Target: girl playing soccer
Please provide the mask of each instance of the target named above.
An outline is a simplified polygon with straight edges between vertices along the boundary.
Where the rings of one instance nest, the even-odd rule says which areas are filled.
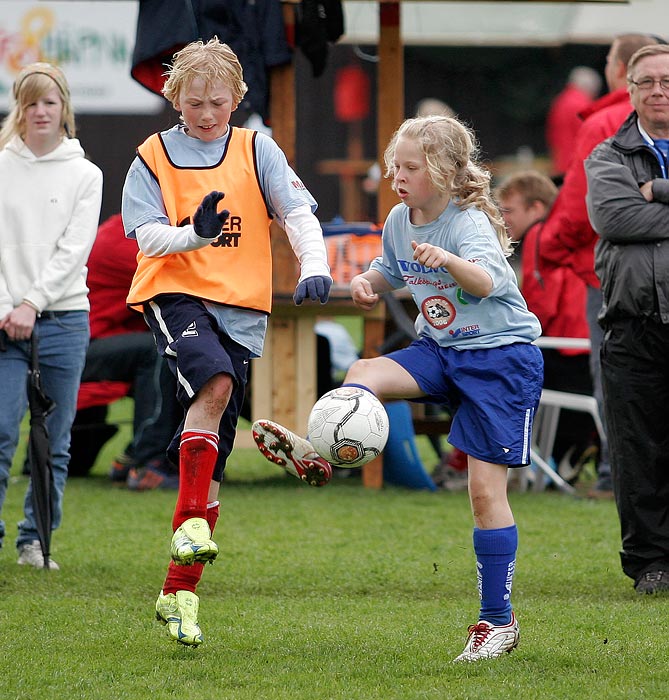
[[[519,628],[510,600],[518,539],[517,530],[507,497],[507,468],[529,465],[531,424],[541,395],[543,365],[540,350],[531,342],[541,334],[540,322],[528,310],[517,286],[515,274],[506,259],[512,249],[501,216],[491,198],[489,175],[476,164],[474,134],[456,119],[440,115],[406,120],[393,136],[385,153],[386,175],[402,202],[391,210],[383,228],[383,255],[372,262],[368,271],[351,280],[353,302],[366,311],[372,309],[384,293],[407,285],[419,310],[415,326],[420,338],[407,347],[378,358],[357,360],[348,371],[343,384],[365,387],[383,400],[408,399],[449,405],[454,417],[448,441],[468,455],[469,493],[474,522],[473,539],[481,604],[478,622],[470,627],[465,650],[454,660],[470,662],[512,651],[519,643]],[[309,453],[309,443],[273,422],[262,420],[253,425],[260,450],[271,460],[294,459]]]

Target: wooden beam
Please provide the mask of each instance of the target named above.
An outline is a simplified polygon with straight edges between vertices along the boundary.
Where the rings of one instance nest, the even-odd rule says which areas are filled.
[[[379,162],[383,170],[383,154],[393,133],[400,125],[404,117],[404,61],[400,22],[400,2],[396,0],[379,2],[379,30],[377,88],[377,151]],[[381,177],[378,193],[377,218],[379,222],[384,221],[391,208],[397,203],[397,196],[392,192],[389,181]]]

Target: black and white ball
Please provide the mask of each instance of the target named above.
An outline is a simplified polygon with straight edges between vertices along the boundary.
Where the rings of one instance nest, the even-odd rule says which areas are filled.
[[[323,395],[313,407],[308,420],[308,438],[319,455],[335,466],[351,468],[360,467],[378,456],[385,446],[388,437],[389,427],[388,416],[381,402],[370,392],[358,387],[339,387]]]

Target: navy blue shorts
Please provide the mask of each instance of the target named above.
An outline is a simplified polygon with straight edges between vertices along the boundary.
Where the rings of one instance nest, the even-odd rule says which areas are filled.
[[[143,305],[145,318],[153,333],[157,347],[177,379],[177,399],[187,411],[197,393],[215,374],[226,373],[232,377],[234,385],[230,400],[219,424],[219,455],[213,479],[221,480],[227,459],[233,448],[238,419],[242,409],[249,369],[250,351],[237,343],[219,329],[216,320],[208,312],[202,302],[194,298],[178,294],[164,294]],[[172,462],[178,463],[178,448],[183,421],[168,448],[168,456]]]
[[[499,347],[464,350],[441,347],[431,338],[419,338],[407,347],[387,355],[410,373],[426,396],[419,401],[446,405],[453,417],[449,442],[467,454],[486,462],[511,466],[524,466],[530,463],[530,442],[533,419],[540,399],[543,382],[543,359],[540,349],[531,343],[516,343]]]

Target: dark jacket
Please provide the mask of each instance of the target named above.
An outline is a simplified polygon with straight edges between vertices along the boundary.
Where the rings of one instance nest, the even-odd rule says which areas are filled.
[[[600,237],[595,250],[595,270],[600,280],[603,294],[603,305],[598,319],[605,327],[612,321],[631,318],[648,318],[669,324],[669,180],[663,178],[659,160],[653,149],[646,144],[638,129],[636,112],[632,112],[614,136],[602,142],[584,162],[588,186],[587,203],[588,213],[593,227]],[[648,203],[640,191],[640,185],[653,180],[653,201]]]

